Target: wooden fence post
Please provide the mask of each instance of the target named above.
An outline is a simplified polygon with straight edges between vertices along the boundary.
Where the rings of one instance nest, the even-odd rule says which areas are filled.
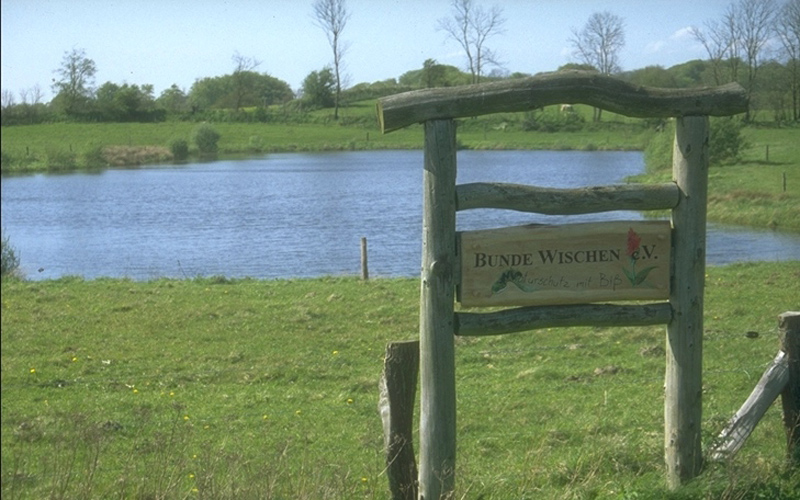
[[[677,118],[673,155],[673,177],[681,192],[680,202],[672,212],[673,234],[673,257],[670,298],[673,314],[667,329],[667,342],[665,388],[665,455],[668,487],[675,489],[699,474],[702,464],[701,439],[702,393],[702,350],[706,228],[708,169],[708,116],[687,116]]]
[[[387,345],[384,363],[384,370],[380,382],[379,410],[382,418],[387,465],[387,475],[393,500],[417,500],[417,478],[418,474],[414,452],[412,431],[414,408],[419,367],[419,340],[406,342],[394,342]]]
[[[420,499],[433,500],[451,497],[455,485],[454,475],[456,444],[456,394],[455,389],[454,322],[455,209],[456,155],[456,126],[454,120],[426,120],[424,148],[422,256],[420,304],[420,444],[419,489]]]
[[[360,248],[361,252],[361,279],[365,281],[369,279],[368,263],[367,242],[367,238],[362,236]]]
[[[783,416],[787,439],[787,453],[790,464],[796,467],[800,467],[800,312],[790,311],[779,315],[779,326],[781,333],[782,350],[787,354],[789,378],[782,395]]]

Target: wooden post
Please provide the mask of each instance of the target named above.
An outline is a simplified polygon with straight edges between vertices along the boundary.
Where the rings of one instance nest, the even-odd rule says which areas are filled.
[[[360,246],[361,250],[361,280],[369,280],[368,264],[367,243],[366,237],[362,237]]]
[[[412,435],[414,407],[419,367],[419,340],[406,342],[394,342],[387,345],[384,363],[384,371],[380,381],[379,410],[382,418],[389,485],[393,500],[417,500],[417,469],[414,452]]]
[[[454,489],[454,475],[456,444],[456,403],[454,347],[454,294],[455,238],[456,126],[454,120],[432,120],[425,123],[423,190],[422,258],[420,304],[420,374],[421,382],[419,499],[436,500],[450,497]]]
[[[703,301],[704,296],[708,163],[708,116],[688,116],[676,119],[676,129],[673,153],[673,177],[681,191],[681,199],[672,213],[673,233],[673,259],[670,298],[673,314],[667,329],[667,342],[665,388],[665,455],[668,486],[673,490],[699,474],[702,465],[701,442]]]
[[[787,440],[787,453],[790,464],[795,467],[800,467],[800,312],[790,311],[779,315],[779,325],[781,333],[782,350],[786,353],[788,360],[788,370],[789,374],[788,381],[782,394],[783,417]]]
[[[785,388],[788,381],[788,365],[785,352],[780,351],[761,377],[755,388],[742,406],[731,419],[726,427],[719,435],[716,443],[710,448],[710,459],[716,461],[729,460],[739,451],[768,409]]]

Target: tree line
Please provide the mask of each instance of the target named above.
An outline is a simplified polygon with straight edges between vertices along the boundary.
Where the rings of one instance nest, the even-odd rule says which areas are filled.
[[[439,19],[435,27],[461,48],[465,61],[465,70],[427,59],[420,68],[380,82],[362,83],[346,88],[346,75],[342,74],[348,44],[342,37],[350,15],[345,0],[315,0],[312,11],[315,22],[325,33],[333,54],[333,64],[308,74],[297,94],[284,80],[256,71],[262,62],[236,53],[232,56],[233,70],[227,75],[197,79],[187,92],[174,84],[156,97],[153,86],[106,82],[95,88],[96,63],[80,48],[64,53],[53,84],[54,98],[48,103],[42,102],[43,93],[39,87],[19,92],[19,102],[9,90],[2,90],[1,125],[40,123],[49,121],[154,122],[169,119],[194,120],[268,121],[281,118],[273,111],[278,107],[283,115],[321,108],[333,108],[334,119],[338,119],[340,105],[419,88],[441,87],[528,76],[525,72],[510,73],[503,67],[500,55],[490,47],[490,40],[505,33],[503,9],[496,5],[486,9],[472,0],[451,0],[451,16]],[[654,66],[623,72],[618,55],[625,44],[625,20],[608,11],[593,13],[581,29],[572,28],[568,41],[572,47],[574,61],[557,69],[583,69],[616,76],[640,85],[671,88],[716,85],[734,81],[744,85],[752,105],[744,120],[751,120],[756,110],[768,110],[775,121],[800,121],[800,0],[736,0],[730,4],[720,19],[708,19],[701,27],[691,27],[691,35],[706,49],[707,59],[690,61],[668,68]],[[594,119],[601,120],[600,110],[596,110]]]

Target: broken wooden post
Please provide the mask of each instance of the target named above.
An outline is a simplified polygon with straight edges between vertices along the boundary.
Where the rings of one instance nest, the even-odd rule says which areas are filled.
[[[680,202],[672,211],[673,235],[673,258],[670,297],[673,314],[667,328],[667,344],[665,386],[665,454],[668,487],[675,489],[699,474],[702,464],[701,441],[702,391],[702,351],[707,197],[708,175],[708,144],[709,132],[707,116],[687,116],[677,118],[673,155],[673,177],[681,192]]]
[[[788,364],[788,380],[782,394],[783,418],[787,439],[787,453],[790,464],[795,467],[800,466],[800,312],[796,311],[784,312],[779,317],[779,326],[781,333],[782,350],[786,353]]]
[[[765,371],[752,392],[740,409],[733,416],[726,427],[720,434],[710,451],[710,459],[714,461],[730,460],[739,451],[768,409],[786,387],[788,380],[788,365],[785,351],[780,351]]]
[[[419,340],[418,341],[394,342],[387,345],[384,363],[384,369],[380,382],[379,410],[382,418],[389,485],[393,500],[417,500],[417,467],[414,453],[412,429],[416,390],[419,367]]]
[[[456,445],[456,394],[455,390],[454,303],[455,282],[454,269],[456,264],[455,247],[456,125],[454,120],[433,120],[425,123],[423,188],[422,260],[420,302],[420,439],[419,490],[420,498],[435,500],[449,496],[454,489],[454,476]]]

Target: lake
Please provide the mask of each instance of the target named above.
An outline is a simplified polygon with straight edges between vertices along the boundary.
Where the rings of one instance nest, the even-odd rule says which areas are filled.
[[[325,153],[288,153],[231,161],[107,170],[100,172],[2,177],[2,227],[21,259],[22,269],[28,279],[51,279],[75,274],[90,279],[101,277],[127,277],[137,280],[222,275],[229,277],[284,278],[358,274],[360,269],[360,238],[368,238],[370,275],[375,276],[418,276],[421,260],[422,151],[372,151]],[[640,152],[527,151],[460,151],[458,182],[499,181],[554,187],[573,187],[616,183],[644,169]],[[800,259],[800,235],[709,225],[707,261],[712,265],[739,261]],[[581,216],[547,216],[495,210],[475,210],[458,213],[458,230],[475,229],[532,223],[559,223],[617,219],[642,219],[637,212],[619,212]]]

